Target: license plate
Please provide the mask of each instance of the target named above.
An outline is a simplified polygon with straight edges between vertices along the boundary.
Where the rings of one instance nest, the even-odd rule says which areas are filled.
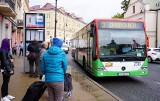
[[[118,73],[119,76],[128,76],[130,74],[128,73]]]

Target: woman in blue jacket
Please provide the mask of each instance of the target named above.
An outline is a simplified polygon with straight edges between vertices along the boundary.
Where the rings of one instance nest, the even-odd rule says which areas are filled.
[[[63,43],[63,41],[61,39],[57,38],[53,38],[53,44],[43,56],[41,62],[41,70],[44,75],[45,73],[45,81],[47,86],[49,98],[48,97],[48,101],[61,101],[63,100],[64,90],[64,76],[66,72],[68,63],[67,62],[66,54],[65,53],[61,48],[61,47]]]

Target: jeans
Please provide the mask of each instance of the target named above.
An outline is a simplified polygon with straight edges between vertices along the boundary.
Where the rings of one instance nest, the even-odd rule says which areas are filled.
[[[23,49],[20,49],[19,57],[20,55],[21,57],[21,53],[23,57]]]
[[[41,74],[40,71],[40,58],[38,57],[37,59],[32,61],[32,60],[29,61],[30,71],[30,76],[37,76]],[[35,64],[35,73],[34,70],[34,62]]]
[[[4,97],[8,95],[8,85],[10,80],[10,76],[3,75],[5,74],[3,73],[2,72],[3,77],[3,81],[1,89],[1,96]]]

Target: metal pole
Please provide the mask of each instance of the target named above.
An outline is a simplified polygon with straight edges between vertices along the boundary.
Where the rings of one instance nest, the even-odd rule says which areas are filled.
[[[64,44],[66,40],[66,28],[67,24],[65,18],[63,19],[64,25]]]
[[[64,44],[65,42],[65,38],[66,34],[65,36],[66,32],[65,34],[66,28],[65,30],[66,24],[64,22]]]
[[[54,36],[56,39],[56,31],[57,19],[57,0],[54,1],[56,1],[55,4],[55,31]]]

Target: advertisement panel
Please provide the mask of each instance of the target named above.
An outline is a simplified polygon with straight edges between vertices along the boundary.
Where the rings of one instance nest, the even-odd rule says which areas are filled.
[[[34,13],[36,14],[27,13],[29,14],[26,14],[26,22],[25,27],[28,28],[45,28],[45,15],[43,14]]]

